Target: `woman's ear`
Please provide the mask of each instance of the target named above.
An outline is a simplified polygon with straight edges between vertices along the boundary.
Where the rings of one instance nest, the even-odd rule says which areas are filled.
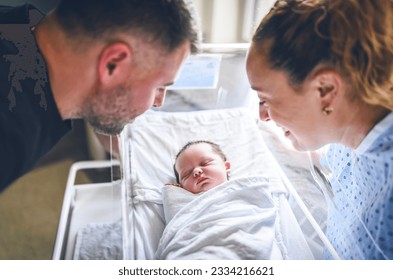
[[[337,72],[330,70],[325,70],[317,74],[314,80],[315,81],[315,85],[318,91],[320,100],[321,100],[321,104],[323,108],[332,106],[337,96],[340,92],[342,88],[342,83],[341,76]]]
[[[130,46],[124,43],[113,43],[106,46],[101,53],[99,60],[98,67],[99,79],[102,84],[107,85],[115,83],[120,82],[126,77],[128,76],[131,59],[132,52]]]

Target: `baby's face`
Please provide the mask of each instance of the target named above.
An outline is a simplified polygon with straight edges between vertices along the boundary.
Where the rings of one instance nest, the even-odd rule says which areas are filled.
[[[230,163],[223,160],[219,155],[215,153],[210,145],[205,143],[199,143],[191,146],[185,150],[179,155],[175,164],[175,167],[179,175],[179,180],[181,187],[193,193],[197,193],[206,191],[226,181],[227,181],[227,174],[230,168]]]

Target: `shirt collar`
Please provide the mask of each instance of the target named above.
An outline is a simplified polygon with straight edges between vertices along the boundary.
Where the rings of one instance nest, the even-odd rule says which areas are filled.
[[[393,112],[390,112],[385,118],[375,125],[372,129],[367,135],[356,149],[355,148],[356,153],[361,154],[365,153],[368,149],[381,134],[393,124]]]

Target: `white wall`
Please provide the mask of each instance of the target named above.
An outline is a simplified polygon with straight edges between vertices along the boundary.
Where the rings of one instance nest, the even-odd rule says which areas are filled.
[[[227,43],[234,42],[238,41],[238,33],[240,25],[239,18],[239,2],[244,0],[215,0],[211,2],[213,3],[212,11],[212,15],[211,30],[210,39],[212,43]]]
[[[204,42],[215,43],[229,43],[238,41],[239,25],[239,3],[245,0],[194,0],[198,14],[200,15],[201,21],[201,26],[203,34]]]
[[[231,43],[248,42],[256,26],[265,14],[269,11],[275,0],[193,0],[197,11],[200,16],[204,42],[215,43]]]

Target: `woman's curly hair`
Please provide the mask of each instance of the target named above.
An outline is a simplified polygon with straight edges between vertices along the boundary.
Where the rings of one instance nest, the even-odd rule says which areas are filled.
[[[270,38],[271,44],[267,53],[269,62],[274,69],[286,71],[289,75],[292,83],[296,85],[302,83],[311,71],[319,64],[324,64],[331,67],[340,73],[350,82],[353,89],[352,97],[360,99],[369,104],[381,106],[393,111],[393,0],[279,0],[260,24],[253,37],[253,44],[262,44]]]

